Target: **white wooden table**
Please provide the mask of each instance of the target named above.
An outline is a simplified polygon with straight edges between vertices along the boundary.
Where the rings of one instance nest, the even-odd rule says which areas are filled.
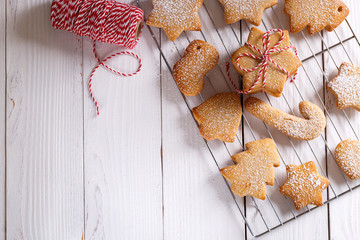
[[[94,91],[100,103],[101,116],[96,117],[94,107],[88,93],[87,82],[90,73],[96,62],[92,52],[92,42],[87,38],[78,37],[68,32],[52,29],[49,21],[50,0],[0,0],[0,115],[0,239],[124,239],[128,240],[159,239],[173,240],[196,239],[254,239],[247,230],[230,194],[198,131],[196,126],[147,28],[145,26],[140,42],[134,51],[140,54],[145,64],[141,73],[131,78],[121,78],[101,69],[96,73]],[[266,235],[259,239],[358,239],[360,234],[360,189],[355,191]],[[354,0],[346,0],[351,12],[348,18],[356,33],[360,35],[360,4]],[[225,24],[222,18],[222,11],[216,0],[204,0],[208,10],[220,12],[216,20],[220,31]],[[332,96],[324,93],[340,129],[347,138],[349,132],[336,113]],[[111,63],[129,71],[136,69],[136,61],[128,61],[121,57]],[[154,29],[155,37],[161,37],[162,51],[175,55],[169,47],[170,43],[160,30]],[[98,51],[102,57],[119,49],[115,46],[100,43]],[[356,132],[360,134],[360,114],[347,110]],[[211,23],[203,6],[200,12],[205,33],[211,31]],[[330,126],[326,133],[330,146],[335,146],[338,142]],[[215,143],[215,151],[219,153],[221,167],[231,164],[231,159],[218,151]],[[284,149],[284,158],[292,162],[294,152]],[[277,170],[280,180],[284,180],[284,165]],[[149,0],[141,1],[147,11],[152,7]],[[295,145],[303,152],[309,151],[299,141]],[[238,48],[238,44],[226,41],[232,51]],[[306,82],[300,74],[299,86],[307,88]],[[295,107],[300,99],[294,95],[290,103]],[[244,131],[245,142],[252,140],[248,131]],[[210,36],[209,42],[217,46],[216,36]],[[327,71],[330,77],[337,73],[335,68]],[[239,146],[231,145],[232,151],[237,152],[241,150]],[[253,208],[242,205],[250,216]],[[320,145],[325,153],[317,157],[323,159],[326,154],[325,145]],[[221,57],[226,58],[225,50],[220,48]],[[188,33],[191,38],[197,37],[199,33]],[[275,106],[286,109],[284,103],[279,103]],[[259,137],[266,137],[266,133],[256,132]],[[272,130],[276,138],[283,137]],[[360,54],[355,63],[360,65]],[[226,59],[219,62],[222,68]],[[329,173],[334,165],[329,164]],[[293,88],[288,82],[287,89]],[[219,86],[217,91],[225,91]],[[233,26],[239,31],[238,24]],[[305,46],[296,46],[301,50]]]

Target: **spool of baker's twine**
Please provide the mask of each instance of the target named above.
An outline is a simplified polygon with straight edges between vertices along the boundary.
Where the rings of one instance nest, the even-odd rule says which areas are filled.
[[[112,44],[116,44],[130,49],[134,48],[138,42],[143,24],[144,12],[137,7],[111,0],[56,0],[52,2],[51,11],[51,18],[52,26],[55,28],[69,31],[81,36],[87,36],[94,40],[93,49],[94,54],[99,64],[93,70],[90,76],[88,85],[90,94],[96,108],[97,114],[99,116],[99,106],[92,89],[92,83],[93,77],[97,69],[102,66],[112,72],[121,76],[128,77],[133,76],[140,72],[142,65],[141,58],[136,54],[130,51],[124,51],[113,54],[102,60],[98,56],[96,52],[96,41],[104,42]],[[136,58],[139,64],[137,71],[132,73],[124,73],[116,70],[106,64],[109,60],[118,55],[129,55]]]

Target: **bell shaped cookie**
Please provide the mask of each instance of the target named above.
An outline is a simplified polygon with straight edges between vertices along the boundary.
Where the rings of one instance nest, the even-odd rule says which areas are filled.
[[[196,120],[200,125],[199,129],[202,136],[207,140],[211,141],[215,139],[218,139],[225,142],[234,142],[236,137],[237,132],[241,121],[242,109],[239,95],[236,93],[218,93],[201,104],[193,109],[193,115]]]

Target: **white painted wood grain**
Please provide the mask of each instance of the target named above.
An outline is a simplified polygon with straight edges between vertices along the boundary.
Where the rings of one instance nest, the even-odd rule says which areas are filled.
[[[164,61],[162,61],[162,74],[163,134],[164,192],[164,239],[244,239],[244,223],[239,213],[220,173],[210,154],[188,109],[185,104],[175,83]],[[171,67],[180,58],[173,44],[162,34],[162,49]],[[225,162],[230,163],[229,158],[221,142],[216,141],[210,145],[219,160],[220,167],[224,167]],[[207,98],[215,93],[215,89],[206,89],[201,93]],[[199,99],[188,98],[193,107],[200,103]],[[181,37],[182,45],[186,46],[189,42]],[[242,207],[242,200],[238,199],[241,207]],[[216,73],[216,68],[212,73]]]
[[[331,239],[354,239],[358,238],[360,231],[359,227],[360,222],[359,218],[360,212],[359,204],[360,194],[360,190],[358,189],[336,200],[329,205],[330,227],[330,235]],[[346,120],[344,120],[343,114],[336,108],[334,98],[330,92],[327,97],[329,98],[331,110],[334,114],[334,120],[338,125],[342,125],[345,127],[340,127],[339,131],[343,138],[344,139],[356,139],[354,134]],[[348,19],[354,30],[358,37],[360,32],[359,16],[360,4],[356,1],[346,1],[351,10]],[[360,48],[356,42],[357,41],[351,41],[345,44],[344,44],[350,55],[354,60],[355,65],[360,66],[360,60],[359,56],[360,52]],[[360,135],[360,113],[352,109],[347,109],[346,111],[354,128],[358,136]],[[339,64],[344,61],[350,62],[348,58],[344,53],[344,49],[340,46],[332,51],[336,60]],[[333,130],[329,129],[328,137],[331,148],[335,148],[340,141]],[[329,68],[328,72],[330,78],[334,77],[337,73],[336,69],[334,69],[334,64],[329,64]],[[360,183],[360,181],[352,181],[348,179],[350,186],[353,186]],[[342,29],[347,29],[346,25],[342,25],[338,32],[343,33]],[[337,168],[336,164],[334,163],[330,166],[330,170]],[[332,62],[328,55],[328,62]],[[328,38],[337,38],[329,35]]]
[[[84,213],[83,196],[83,138],[82,69],[82,49],[81,38],[77,37],[70,33],[52,29],[50,22],[50,0],[39,0],[19,1],[7,0],[7,94],[6,98],[7,110],[6,114],[7,124],[7,190],[6,194],[7,208],[7,239],[81,239],[83,232]]]
[[[5,179],[5,168],[6,164],[5,153],[5,97],[6,99],[5,86],[6,77],[5,72],[5,35],[6,37],[5,20],[6,16],[5,11],[6,11],[5,6],[5,1],[0,1],[0,33],[1,31],[0,40],[0,97],[1,101],[0,108],[0,239],[5,239],[5,186],[6,188]]]
[[[7,0],[7,93],[5,97],[5,57],[2,51],[5,45],[5,34],[0,36],[0,98],[6,98],[7,140],[7,239],[81,239],[82,234],[87,239],[246,239],[252,239],[212,158],[164,62],[160,60],[160,55],[146,27],[139,44],[134,51],[143,56],[144,68],[140,74],[131,78],[121,78],[101,69],[95,74],[94,91],[100,103],[101,116],[97,117],[87,89],[87,79],[97,60],[93,58],[91,41],[86,38],[82,39],[66,32],[51,29],[49,21],[49,1],[33,0],[27,1]],[[359,235],[359,189],[351,193],[268,234],[259,239],[354,239]],[[240,46],[236,38],[224,21],[220,4],[215,0],[207,0],[200,11],[204,36],[197,32],[183,34],[175,43],[181,54],[190,40],[204,38],[219,49],[221,57],[219,64],[207,78],[203,95],[205,99],[220,91],[228,91],[228,85],[223,81],[224,66],[228,58],[227,47],[230,54]],[[329,174],[335,189],[340,191],[346,187],[339,181],[340,175],[320,138],[307,144],[296,140],[293,144],[303,159],[319,160],[319,166],[326,168],[325,160],[327,155]],[[300,164],[288,139],[274,129],[270,130],[286,163]],[[343,138],[353,138],[351,131],[345,127],[343,116],[337,111],[331,96],[327,94],[325,100]],[[278,188],[276,182],[274,187],[268,187],[270,196],[284,221],[291,216],[285,201],[277,192]],[[320,104],[304,73],[302,69],[296,83],[305,99]],[[222,143],[215,141],[210,144],[222,168],[233,163]],[[162,34],[162,48],[172,66],[179,57],[177,48]],[[360,34],[359,16],[360,4],[355,1],[346,1],[352,10],[349,19],[356,32]],[[287,83],[285,93],[294,111],[298,114],[297,105],[301,99],[293,84]],[[324,96],[321,73],[317,70],[317,62],[309,62],[306,68],[314,73],[315,87]],[[270,137],[263,124],[245,113],[246,117],[251,121],[256,138]],[[4,196],[4,180],[5,149],[0,140],[0,196]],[[136,61],[121,57],[110,63],[125,70],[136,70]],[[252,223],[260,227],[258,214],[255,210],[251,198],[246,199],[246,211]],[[275,225],[277,220],[268,202],[256,201],[270,223]],[[300,58],[305,58],[311,54],[301,35],[295,34],[292,38],[297,47],[302,49]],[[0,138],[5,138],[5,103],[0,100]],[[331,148],[335,147],[339,140],[333,128],[329,126],[326,133]],[[280,27],[269,8],[264,15],[265,22],[271,27]],[[0,200],[0,239],[4,239],[4,202]],[[99,50],[101,57],[120,49],[101,43]],[[359,114],[349,111],[350,120],[360,136]],[[0,31],[5,29],[5,1],[0,1]],[[270,97],[271,101],[276,107],[291,112],[283,98],[277,99]],[[287,20],[281,3],[274,8],[287,28]],[[308,37],[310,43],[316,52],[322,48],[318,37]],[[285,164],[275,170],[280,184],[285,180]],[[331,59],[325,55],[328,76],[334,76],[334,68],[331,64]],[[240,144],[226,144],[232,154],[242,151]],[[245,142],[255,140],[245,122]],[[358,58],[357,44],[345,46]],[[193,107],[201,102],[200,97],[190,97],[189,102]],[[150,1],[140,1],[147,14],[151,8]],[[345,57],[341,48],[334,50],[338,61]],[[240,39],[240,24],[233,24],[234,31]],[[215,32],[210,18],[214,18],[221,37]],[[244,24],[242,41],[246,41],[248,30]],[[326,35],[328,42],[334,42],[334,35]],[[243,199],[238,198],[239,204],[243,210]],[[153,28],[157,38],[161,31]],[[309,147],[315,149],[315,157]]]
[[[84,90],[85,162],[85,239],[162,239],[163,235],[162,202],[161,137],[161,109],[159,63],[160,55],[146,27],[139,42],[133,51],[139,54],[143,61],[143,69],[138,75],[129,78],[121,77],[101,68],[95,75],[93,85],[94,93],[100,103],[100,116],[95,117],[95,110],[86,86]],[[96,64],[92,51],[92,43],[88,38],[84,38],[84,75],[85,87],[91,71]],[[110,64],[117,67],[121,70],[131,72],[137,68],[137,61],[128,56],[123,56],[113,60]],[[121,47],[102,44],[97,48],[100,56],[104,57],[113,52],[122,50]]]

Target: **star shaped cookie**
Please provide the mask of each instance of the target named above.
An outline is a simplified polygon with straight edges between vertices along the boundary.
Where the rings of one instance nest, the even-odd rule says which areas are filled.
[[[271,63],[269,63],[267,73],[265,92],[276,97],[280,97],[284,88],[285,83],[287,79],[287,74]],[[244,71],[237,66],[237,61],[240,54],[247,53],[260,57],[262,55],[247,45],[244,45],[235,52],[232,56],[232,63],[239,74],[243,76],[243,91],[249,91],[251,87],[256,81],[259,75],[260,67],[253,71],[249,72]],[[298,67],[301,67],[301,62],[297,56],[289,50],[282,52],[271,53],[269,57],[292,75],[296,74]],[[248,38],[247,42],[259,48],[263,53],[264,49],[262,42],[262,38],[265,33],[258,29],[253,27]],[[257,66],[260,61],[250,57],[241,57],[238,64],[244,68],[251,69]],[[272,47],[281,39],[281,32],[276,32],[270,36],[270,47]],[[290,45],[290,41],[288,32],[284,31],[285,35],[284,39],[277,48],[283,48]],[[262,74],[260,82],[248,93],[251,94],[263,91],[262,90],[263,76]]]
[[[285,6],[284,10],[286,14],[290,16],[290,31],[293,33],[299,32],[308,26],[308,32],[310,35],[318,32],[325,28],[328,31],[332,31],[342,23],[349,14],[349,8],[345,5],[343,1],[337,0],[285,0]]]
[[[225,15],[225,19],[226,23],[231,24],[236,22],[242,19],[246,20],[252,24],[258,26],[261,24],[262,15],[264,10],[268,8],[277,4],[279,0],[218,0],[224,7]]]
[[[293,165],[286,165],[287,176],[287,180],[280,188],[280,192],[285,195],[293,199],[296,209],[298,210],[304,207],[309,204],[320,206],[323,204],[322,193],[329,185],[330,183],[328,179],[318,174],[315,162],[311,161],[299,166]]]
[[[266,185],[273,185],[275,176],[274,167],[280,166],[280,160],[274,141],[271,139],[264,139],[256,141],[250,142],[245,145],[248,150],[232,156],[232,158],[236,165],[226,167],[220,170],[221,174],[229,181],[232,183],[231,188],[233,192],[242,197],[249,195],[264,200],[266,197]]]
[[[196,120],[200,125],[199,130],[202,136],[207,140],[211,141],[215,139],[218,139],[225,142],[234,142],[235,140],[237,131],[238,131],[241,120],[242,112],[242,108],[240,98],[237,93],[231,92],[233,93],[219,93],[210,98],[197,107],[193,108],[193,115]]]
[[[360,68],[354,66],[348,63],[344,63],[340,66],[338,76],[333,79],[327,83],[327,87],[334,95],[337,101],[337,107],[340,109],[344,109],[350,107],[352,107],[358,111],[360,111]]]
[[[182,32],[186,30],[193,31],[201,31],[201,24],[198,12],[204,0],[152,0],[153,9],[147,19],[146,24],[156,27],[163,28],[166,34],[171,41],[174,41]]]

